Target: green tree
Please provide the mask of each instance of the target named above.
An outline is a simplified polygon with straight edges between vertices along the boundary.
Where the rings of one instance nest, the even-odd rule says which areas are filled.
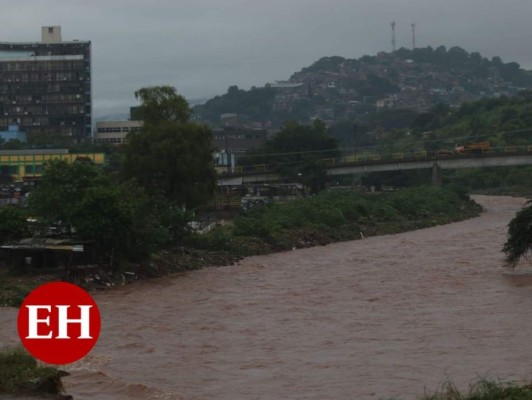
[[[278,134],[263,147],[255,150],[239,161],[241,165],[246,166],[257,164],[266,164],[275,169],[286,179],[302,183],[311,188],[312,192],[317,192],[324,186],[326,179],[325,165],[327,161],[340,155],[337,140],[329,134],[327,129],[322,121],[317,120],[311,125],[302,125],[292,122],[285,125]]]
[[[101,255],[115,254],[124,258],[135,259],[147,256],[158,246],[168,239],[168,229],[161,225],[151,207],[150,199],[145,195],[144,190],[134,183],[128,182],[120,184],[92,163],[78,162],[72,164],[55,159],[47,164],[38,185],[29,198],[29,209],[45,228],[51,224],[59,224],[66,228],[67,232],[85,240],[94,241],[98,246]]]
[[[169,230],[160,224],[149,199],[144,192],[136,183],[129,182],[117,185],[98,185],[87,189],[78,204],[73,220],[76,232],[82,239],[95,240],[98,244],[100,249],[106,254],[115,254],[120,257],[134,260],[146,257],[169,239]]]
[[[101,183],[107,179],[99,169],[91,163],[83,162],[75,162],[70,164],[65,161],[58,160],[54,160],[47,163],[36,188],[31,194],[28,201],[30,209],[40,220],[44,226],[60,222],[69,232],[71,230],[73,218],[78,208],[80,200],[82,199],[86,190]]]
[[[145,117],[143,130],[129,134],[122,171],[126,179],[134,178],[144,187],[151,196],[162,196],[171,202],[183,207],[190,208],[206,203],[212,196],[216,177],[212,159],[212,132],[208,127],[189,121],[190,109],[183,97],[177,94],[174,88],[165,86],[145,88],[135,92],[141,102],[139,114]]]
[[[532,251],[532,201],[529,201],[525,207],[517,213],[508,226],[508,235],[507,240],[503,247],[503,250],[506,256],[507,264],[512,267],[515,267],[520,260],[528,256]]]
[[[187,122],[190,118],[191,114],[191,110],[188,103],[184,97],[177,94],[176,89],[170,86],[155,86],[151,87],[142,88],[135,92],[135,98],[141,102],[141,106],[138,111],[139,115],[147,126],[158,125],[164,121],[173,122]]]
[[[29,234],[27,219],[25,212],[20,208],[13,206],[0,207],[0,244],[11,240],[15,240],[23,238]]]

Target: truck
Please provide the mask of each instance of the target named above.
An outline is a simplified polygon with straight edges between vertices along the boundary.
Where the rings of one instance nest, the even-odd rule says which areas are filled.
[[[491,145],[489,141],[483,141],[479,142],[473,142],[462,144],[455,144],[455,153],[460,154],[477,154],[489,152],[491,148]]]

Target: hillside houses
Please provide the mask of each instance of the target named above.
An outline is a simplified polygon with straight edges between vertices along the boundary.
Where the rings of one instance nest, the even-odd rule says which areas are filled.
[[[263,89],[253,89],[257,94],[262,90],[261,104],[254,107],[247,100],[244,105],[256,112],[252,121],[264,127],[277,127],[288,119],[306,123],[320,117],[328,126],[346,120],[352,120],[385,109],[410,109],[421,113],[439,102],[455,106],[482,98],[516,94],[520,90],[532,87],[532,76],[530,72],[522,70],[517,63],[504,63],[496,57],[490,61],[476,53],[468,53],[457,46],[448,50],[441,46],[437,48],[400,49],[393,53],[382,52],[373,57],[365,56],[358,59],[348,59],[341,57],[325,57],[291,76],[288,80],[265,85]],[[234,107],[234,101],[226,101],[224,112],[239,114],[239,118],[245,118],[246,112]],[[223,95],[215,105],[223,110]],[[269,95],[271,107],[263,107]],[[211,107],[208,101],[204,109]]]

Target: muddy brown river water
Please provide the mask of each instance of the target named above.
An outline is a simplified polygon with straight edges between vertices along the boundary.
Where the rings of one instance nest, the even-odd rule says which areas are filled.
[[[522,198],[476,196],[487,211],[475,219],[402,234],[384,236],[265,256],[250,257],[236,266],[205,269],[180,276],[145,281],[94,295],[102,316],[102,330],[98,344],[85,359],[66,368],[72,375],[65,379],[66,390],[77,399],[186,399],[248,400],[306,399],[327,400],[396,398],[411,399],[450,380],[462,388],[481,376],[519,381],[532,379],[532,275],[523,270],[511,273],[503,269],[501,249],[506,233],[506,225],[523,203]],[[16,344],[16,309],[0,309],[0,344]]]

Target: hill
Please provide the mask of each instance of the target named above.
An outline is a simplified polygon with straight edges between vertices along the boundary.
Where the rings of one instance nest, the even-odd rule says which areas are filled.
[[[247,91],[231,85],[226,94],[214,98],[194,108],[198,119],[215,126],[222,126],[221,114],[233,114],[230,123],[251,127],[276,128],[288,120],[307,123],[316,118],[320,118],[330,126],[343,121],[353,122],[366,119],[370,116],[386,110],[402,110],[398,114],[402,119],[423,112],[440,103],[455,106],[482,98],[513,95],[524,89],[532,88],[532,72],[524,70],[515,62],[504,63],[498,56],[490,60],[475,52],[470,53],[459,47],[452,47],[447,50],[443,45],[437,48],[427,47],[410,50],[402,48],[392,53],[381,52],[375,56],[364,56],[358,59],[348,59],[337,56],[323,58],[295,73],[287,81],[268,84],[260,88],[254,87]],[[404,109],[412,112],[404,114]]]

